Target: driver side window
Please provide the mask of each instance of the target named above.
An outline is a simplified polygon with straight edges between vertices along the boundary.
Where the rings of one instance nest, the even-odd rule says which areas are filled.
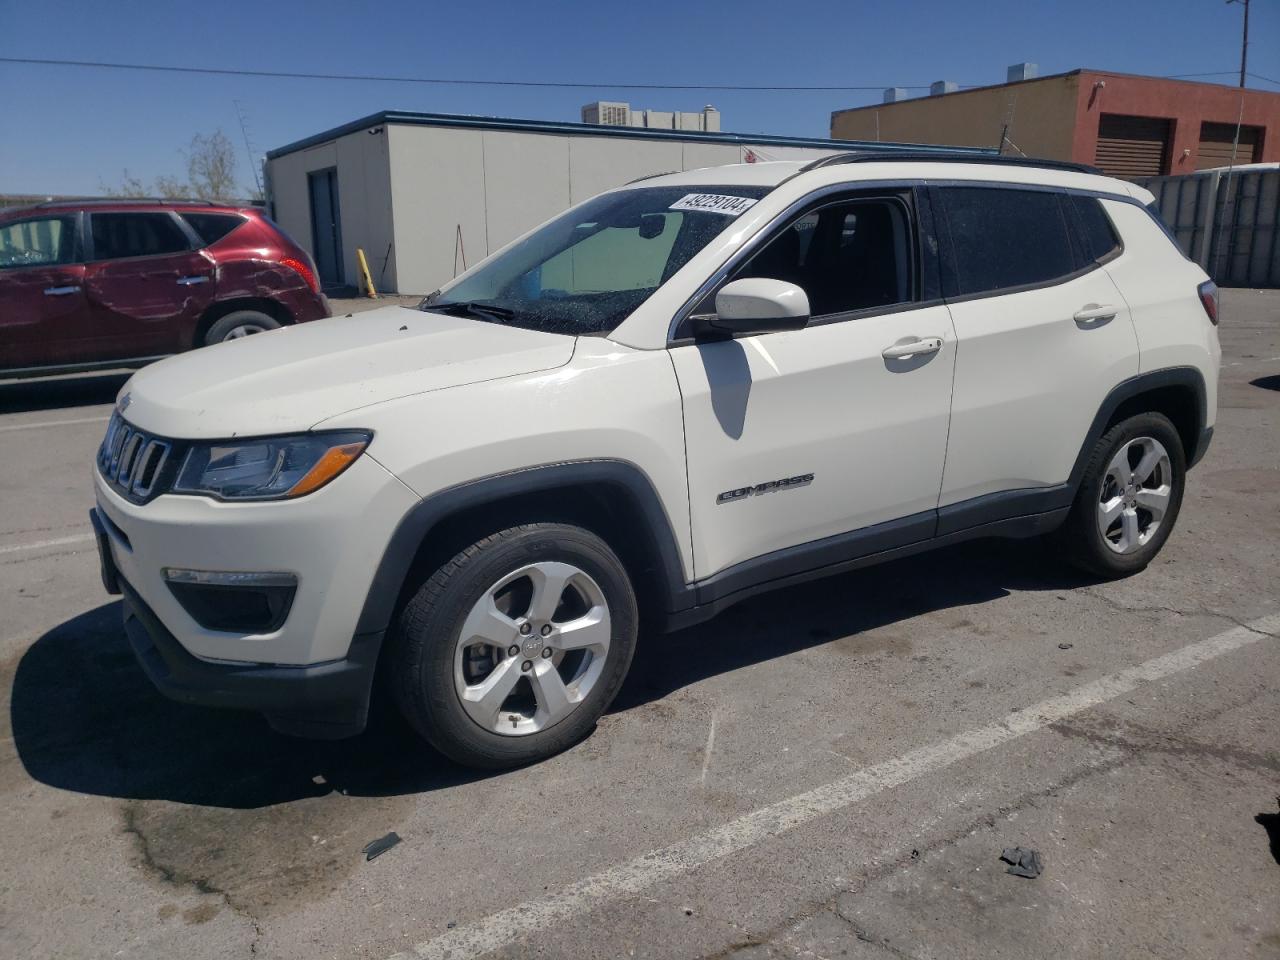
[[[870,198],[833,203],[804,215],[780,232],[738,272],[734,278],[757,277],[781,280],[800,286],[808,294],[812,317],[827,316],[909,302],[914,299],[912,242],[907,207],[897,198]]]
[[[75,218],[71,216],[53,216],[26,220],[0,225],[0,268],[16,268],[32,266],[42,266],[71,263],[75,258]]]

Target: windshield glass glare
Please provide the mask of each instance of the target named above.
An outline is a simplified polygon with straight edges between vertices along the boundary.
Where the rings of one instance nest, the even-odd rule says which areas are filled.
[[[639,187],[603,195],[555,219],[465,279],[424,300],[421,309],[471,316],[484,321],[570,335],[607,335],[705,245],[734,222],[738,215],[768,191],[765,187],[729,186]],[[730,197],[750,202],[735,203]]]

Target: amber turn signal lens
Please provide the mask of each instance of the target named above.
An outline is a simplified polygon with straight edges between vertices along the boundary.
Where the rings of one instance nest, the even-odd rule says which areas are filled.
[[[358,458],[367,446],[367,442],[360,441],[341,445],[330,448],[315,464],[285,495],[290,498],[299,497],[315,491],[343,472],[348,466]]]

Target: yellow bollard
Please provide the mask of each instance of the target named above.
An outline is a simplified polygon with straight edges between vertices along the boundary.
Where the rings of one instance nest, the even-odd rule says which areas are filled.
[[[362,248],[357,248],[357,257],[366,290],[367,297],[371,299],[377,299],[378,295],[372,279],[365,254]]]

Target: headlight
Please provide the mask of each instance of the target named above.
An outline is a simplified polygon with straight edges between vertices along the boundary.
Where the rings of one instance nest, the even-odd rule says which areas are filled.
[[[371,438],[368,433],[349,431],[247,439],[241,442],[222,442],[192,445],[172,489],[176,493],[211,495],[222,500],[259,500],[295,498],[319,489],[341,473],[363,453]]]

